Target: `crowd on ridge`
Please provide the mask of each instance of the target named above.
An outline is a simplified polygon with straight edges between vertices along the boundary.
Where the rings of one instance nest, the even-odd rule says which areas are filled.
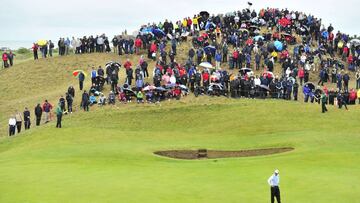
[[[104,35],[79,38],[62,38],[58,41],[59,55],[67,55],[72,49],[76,55],[95,52],[114,52],[120,55],[127,54],[141,55],[140,60],[134,64],[128,59],[123,64],[111,62],[105,65],[106,69],[98,68],[91,71],[90,76],[92,83],[90,90],[82,93],[81,107],[87,112],[90,106],[97,105],[113,104],[117,101],[125,103],[131,102],[134,97],[138,103],[147,102],[151,103],[173,98],[178,99],[192,91],[196,96],[204,94],[229,96],[235,98],[243,97],[252,98],[268,98],[292,100],[297,100],[299,87],[303,87],[304,101],[323,103],[323,112],[326,112],[326,104],[334,104],[341,108],[349,104],[355,104],[356,100],[360,98],[360,91],[353,88],[349,88],[350,77],[348,71],[356,71],[356,89],[360,87],[360,74],[359,70],[360,60],[360,43],[341,32],[335,33],[332,24],[326,28],[322,25],[321,20],[309,15],[299,12],[267,8],[257,13],[248,9],[223,15],[211,16],[206,12],[202,12],[192,18],[188,17],[174,23],[165,19],[164,23],[143,25],[135,38],[125,35],[115,36],[111,41]],[[74,94],[68,91],[66,97],[61,97],[56,108],[57,121],[57,127],[61,127],[61,120],[63,113],[71,113]],[[179,44],[190,39],[193,45],[187,52],[188,58],[183,64],[177,63],[176,58]],[[54,47],[50,41],[41,47],[34,43],[34,59],[38,59],[36,50],[40,49],[43,57],[47,56]],[[49,121],[53,106],[46,102],[41,106],[37,104],[38,112],[45,112],[45,122]],[[22,122],[22,115],[18,112],[9,121],[11,132]],[[319,72],[319,84],[314,84],[309,81],[310,72]],[[83,84],[86,74],[80,70],[77,74],[79,81],[79,89],[83,92]],[[126,69],[125,84],[119,85],[119,68]],[[157,63],[153,72],[149,74],[147,60],[153,60]],[[111,85],[111,90],[107,97],[102,92],[105,84]],[[274,75],[274,69],[277,63],[281,66],[281,75]],[[337,85],[336,89],[327,89],[326,83],[331,82]],[[152,73],[153,84],[146,83],[145,79],[149,77]],[[263,70],[261,75],[255,75],[252,70]],[[141,54],[147,50],[147,59]],[[223,69],[225,63],[229,66],[229,70]],[[24,122],[28,114],[24,112]],[[65,109],[66,103],[69,108]]]

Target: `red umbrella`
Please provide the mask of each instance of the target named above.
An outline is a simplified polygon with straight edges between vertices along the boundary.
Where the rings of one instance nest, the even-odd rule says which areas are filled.
[[[247,45],[249,45],[253,44],[253,41],[250,37],[246,42]]]
[[[78,77],[78,76],[80,73],[81,71],[86,77],[86,73],[82,70],[75,70],[74,72],[73,70],[73,75],[74,77]]]
[[[279,20],[279,24],[283,27],[285,27],[291,24],[291,21],[288,19],[284,17],[285,18],[282,18]]]

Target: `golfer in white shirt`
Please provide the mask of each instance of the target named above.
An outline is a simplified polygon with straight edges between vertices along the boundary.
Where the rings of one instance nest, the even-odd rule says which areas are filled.
[[[271,187],[271,203],[274,203],[274,197],[276,197],[277,201],[277,203],[281,203],[280,198],[280,193],[279,184],[280,180],[279,171],[277,168],[274,172],[274,174],[268,179],[268,183]]]

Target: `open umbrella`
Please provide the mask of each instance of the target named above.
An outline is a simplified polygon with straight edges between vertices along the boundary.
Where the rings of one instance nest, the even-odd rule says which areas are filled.
[[[351,45],[358,46],[360,45],[360,39],[352,39],[350,42]]]
[[[214,68],[213,65],[208,62],[203,62],[199,64],[199,66],[204,68],[213,69]]]
[[[310,89],[313,90],[315,89],[315,87],[314,83],[310,82],[306,83],[303,85],[306,86]]]
[[[38,40],[37,43],[39,46],[43,46],[47,45],[47,40],[41,39],[43,40]]]
[[[264,37],[260,35],[259,35],[257,36],[256,36],[253,38],[255,41],[264,40]]]
[[[279,24],[283,27],[285,27],[291,24],[291,21],[288,19],[284,17],[279,20]]]
[[[180,89],[183,90],[188,91],[188,87],[187,87],[184,85],[179,85]]]
[[[143,87],[143,91],[148,91],[153,90],[157,87],[150,85],[148,87],[147,85],[144,89]]]
[[[258,85],[259,87],[268,91],[270,91],[270,88],[268,86],[264,85]]]
[[[210,16],[209,12],[205,11],[202,11],[198,14],[200,14],[200,16],[208,18]]]
[[[283,45],[280,41],[276,41],[275,40],[274,45],[277,51],[282,51],[283,49]]]
[[[253,41],[250,37],[248,40],[247,38],[246,44],[248,45],[252,45],[253,43]]]
[[[126,95],[132,96],[136,96],[135,92],[132,90],[128,88],[124,88],[123,90]]]
[[[242,68],[238,71],[244,75],[252,72],[252,69],[248,68]]]
[[[161,92],[165,92],[168,90],[163,87],[157,87],[156,86],[155,91]]]
[[[239,29],[240,32],[245,32],[249,34],[249,30],[247,29]]]
[[[153,29],[152,32],[156,37],[162,37],[166,36],[165,32],[160,29]]]
[[[143,35],[152,34],[152,28],[144,28],[140,30],[140,34]]]
[[[82,70],[74,70],[76,71],[72,71],[74,72],[72,73],[74,77],[78,77],[80,73],[83,73],[85,76],[86,78],[87,74]]]
[[[206,46],[204,49],[204,50],[206,53],[210,53],[214,55],[215,55],[216,49],[214,46],[208,45],[210,46]]]

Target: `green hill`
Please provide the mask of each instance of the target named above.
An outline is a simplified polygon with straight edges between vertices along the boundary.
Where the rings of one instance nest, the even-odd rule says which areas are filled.
[[[320,114],[320,105],[278,100],[255,100],[243,99],[237,100],[221,97],[197,97],[189,96],[178,101],[172,100],[155,105],[119,104],[102,108],[94,107],[88,112],[79,111],[79,96],[77,80],[72,75],[72,70],[81,69],[90,72],[91,66],[103,65],[110,60],[125,62],[126,56],[120,57],[114,54],[100,54],[73,55],[36,61],[27,61],[16,65],[12,68],[0,71],[1,90],[0,95],[0,130],[2,137],[0,144],[0,202],[190,202],[266,202],[269,198],[269,188],[266,181],[276,167],[280,169],[282,198],[284,202],[359,202],[360,181],[359,150],[359,106],[351,106],[349,111],[329,107],[329,114]],[[11,138],[6,137],[8,117],[18,108],[21,112],[26,105],[33,111],[34,106],[47,98],[54,105],[72,83],[76,87],[77,93],[74,105],[77,109],[76,113],[64,117],[63,129],[55,129],[55,122],[43,125]],[[188,161],[165,158],[154,155],[153,151],[172,149],[197,149],[201,148],[231,150],[267,148],[272,147],[295,147],[294,151],[282,154],[254,157]],[[178,61],[183,63],[189,43],[181,45]],[[139,56],[129,56],[134,64],[138,61]],[[120,73],[120,83],[125,82],[123,69]],[[312,82],[317,79],[315,72],[311,78]],[[150,70],[154,65],[154,61],[149,63]],[[89,78],[86,82],[87,89],[90,84]],[[110,89],[107,85],[105,93]]]

